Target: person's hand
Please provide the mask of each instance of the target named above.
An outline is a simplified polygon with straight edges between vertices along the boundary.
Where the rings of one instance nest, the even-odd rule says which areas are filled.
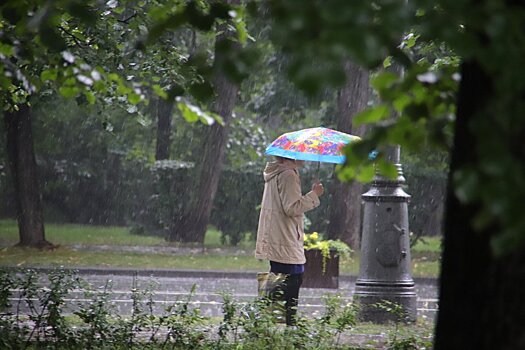
[[[318,197],[322,196],[324,192],[324,188],[322,184],[319,180],[315,180],[312,186],[312,191],[315,192]]]

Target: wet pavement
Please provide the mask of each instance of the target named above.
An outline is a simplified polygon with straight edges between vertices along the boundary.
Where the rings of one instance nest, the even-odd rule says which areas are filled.
[[[91,288],[102,292],[107,285],[112,304],[121,315],[131,314],[133,302],[131,290],[135,288],[142,291],[150,290],[149,294],[154,302],[154,308],[156,312],[162,313],[166,307],[175,303],[188,300],[191,289],[196,288],[190,302],[191,306],[200,308],[202,315],[213,317],[222,315],[222,309],[224,294],[229,295],[236,302],[241,304],[257,299],[257,291],[256,272],[251,271],[243,272],[216,271],[170,270],[157,269],[153,270],[136,270],[105,268],[86,268],[77,270],[82,279],[89,283]],[[352,301],[355,284],[355,276],[339,276],[339,289],[301,288],[300,295],[299,313],[306,317],[316,316],[322,313],[324,309],[324,297],[338,294],[343,305]],[[418,317],[432,321],[436,316],[438,305],[436,279],[419,279],[415,278],[416,285]],[[85,291],[79,289],[68,296],[66,301],[74,307],[78,302],[88,301]],[[36,269],[45,274],[49,269]]]

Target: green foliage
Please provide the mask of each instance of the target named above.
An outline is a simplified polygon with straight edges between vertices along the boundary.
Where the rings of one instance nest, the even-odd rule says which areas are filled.
[[[374,305],[377,308],[387,312],[395,316],[394,329],[389,332],[389,337],[387,349],[392,350],[414,350],[432,348],[432,342],[426,339],[423,339],[414,334],[410,333],[402,335],[400,331],[403,325],[409,324],[408,318],[402,306],[396,303],[384,300]]]
[[[384,158],[383,149],[384,145],[403,145],[403,151],[413,154],[429,147],[439,154],[448,150],[451,144],[452,129],[455,112],[455,96],[458,80],[458,58],[450,52],[445,61],[442,57],[431,57],[428,52],[433,53],[438,50],[431,44],[418,44],[418,51],[411,54],[417,61],[401,75],[388,71],[376,74],[371,83],[381,102],[359,114],[355,118],[357,124],[374,124],[374,128],[361,144],[346,151],[348,161],[339,173],[340,178],[347,180],[355,178],[361,181],[371,181],[374,175],[373,166],[384,176],[394,178],[398,172],[389,161]],[[416,43],[416,36],[410,35],[410,45],[403,45],[407,48],[413,48]],[[371,159],[370,154],[373,150],[378,151],[378,155]],[[393,121],[392,115],[399,115]],[[435,61],[429,62],[429,57]],[[426,54],[421,59],[422,53]]]
[[[3,54],[0,79],[1,92],[0,97],[4,110],[13,108],[48,89],[53,89],[65,98],[82,98],[90,104],[118,105],[132,113],[138,111],[136,104],[148,104],[148,98],[154,93],[162,98],[172,100],[178,96],[186,95],[205,102],[213,96],[214,88],[210,82],[214,75],[222,70],[237,80],[247,77],[247,71],[254,62],[255,52],[248,47],[236,56],[229,55],[227,48],[224,62],[216,67],[211,66],[210,54],[206,50],[213,42],[214,26],[232,21],[243,45],[249,37],[243,17],[245,12],[241,6],[233,7],[221,2],[207,3],[195,1],[168,3],[161,1],[110,1],[101,5],[93,1],[61,0],[48,4],[43,1],[34,0],[27,2],[8,1],[1,6],[0,17],[3,33],[0,37],[0,50]],[[221,118],[212,115],[213,119],[208,118],[208,113],[198,113],[201,121],[208,125]],[[188,118],[188,110],[201,110],[190,104],[183,103],[184,116]],[[148,43],[148,54],[142,51]],[[197,42],[197,36],[202,39],[202,44]]]
[[[339,78],[344,77],[341,63],[350,56],[357,61],[369,67],[375,66],[382,62],[386,55],[388,47],[394,47],[401,36],[407,22],[411,4],[397,3],[382,1],[371,3],[356,3],[350,4],[340,0],[333,0],[328,2],[314,1],[299,7],[295,1],[270,1],[271,18],[275,21],[272,27],[272,38],[278,44],[291,56],[290,65],[290,78],[304,91],[311,94],[315,94],[324,86],[339,86],[344,82]],[[366,24],[367,31],[361,28]],[[314,60],[304,59],[311,56]]]
[[[184,122],[177,126],[176,140],[172,150],[180,161],[165,161],[153,164],[155,130],[149,126],[153,124],[152,116],[145,109],[143,113],[130,113],[117,107],[88,106],[58,97],[53,93],[41,98],[34,106],[34,123],[35,147],[39,155],[39,166],[46,210],[46,217],[49,221],[122,225],[132,222],[145,225],[156,230],[168,230],[175,211],[185,199],[190,178],[184,160],[193,158],[198,155],[199,134]],[[255,165],[263,151],[261,147],[265,144],[263,131],[249,119],[239,116],[232,123],[228,149],[229,161],[233,169],[227,171],[217,199],[219,211],[215,212],[213,223],[219,226],[226,236],[232,235],[231,242],[238,242],[246,232],[253,232],[257,221],[256,202],[260,200],[261,177],[248,170],[254,167],[262,168]],[[1,182],[2,190],[9,195],[12,189],[7,182]],[[247,206],[238,207],[235,202],[243,201]],[[181,175],[170,174],[172,168]]]
[[[58,269],[49,275],[50,284],[46,290],[38,275],[33,270],[0,271],[0,295],[15,297],[12,293],[16,288],[19,298],[13,298],[15,305],[11,305],[0,314],[0,344],[6,349],[48,348],[67,349],[82,347],[89,349],[107,349],[109,343],[113,349],[149,349],[153,348],[192,349],[256,349],[277,347],[284,349],[348,349],[342,336],[351,334],[356,325],[357,310],[353,303],[343,305],[339,295],[325,297],[325,311],[321,316],[310,319],[300,319],[296,329],[277,326],[275,317],[267,309],[265,300],[253,300],[241,303],[234,300],[227,294],[223,295],[223,316],[217,328],[210,318],[202,316],[199,308],[191,304],[196,290],[195,284],[186,296],[179,299],[158,311],[153,311],[157,306],[154,300],[153,284],[140,291],[135,282],[131,289],[132,308],[131,315],[123,315],[115,311],[109,298],[112,291],[111,282],[107,281],[101,289],[97,289],[76,276],[72,271]],[[67,293],[74,289],[84,296],[75,303],[75,319],[65,315],[70,311],[66,301]],[[23,311],[20,307],[24,302],[30,307]]]
[[[291,79],[307,93],[316,94],[325,86],[333,86],[339,83],[324,71],[327,67],[334,72],[340,70],[344,59],[349,58],[373,70],[385,66],[399,70],[402,66],[403,74],[380,73],[373,81],[380,98],[380,106],[358,118],[365,120],[382,120],[360,145],[346,150],[347,162],[341,171],[341,179],[371,180],[373,173],[373,162],[367,157],[373,149],[379,152],[378,159],[382,160],[382,146],[390,144],[399,144],[404,148],[413,150],[426,145],[445,147],[449,145],[451,124],[456,115],[455,99],[460,77],[460,56],[464,66],[475,65],[486,82],[487,97],[476,102],[476,96],[459,96],[467,105],[477,103],[481,105],[471,117],[467,133],[474,136],[474,158],[461,160],[458,171],[452,174],[454,193],[462,204],[479,208],[471,225],[477,231],[500,227],[491,239],[492,251],[496,256],[522,249],[525,242],[525,218],[516,211],[525,192],[523,152],[517,142],[522,139],[525,104],[522,97],[525,90],[522,65],[525,47],[514,43],[524,41],[523,31],[516,29],[524,19],[523,6],[513,3],[485,1],[475,4],[475,14],[472,1],[425,1],[403,2],[377,1],[368,3],[337,0],[325,1],[312,1],[304,6],[298,6],[295,0],[271,1],[269,15],[273,21],[272,38],[290,57],[289,71]],[[391,115],[398,114],[397,120],[384,119],[385,106]]]
[[[11,47],[2,58],[4,62],[0,85],[2,86],[0,97],[4,110],[16,108],[18,104],[28,103],[31,96],[52,88],[67,98],[82,96],[91,104],[96,103],[96,95],[101,97],[116,93],[133,105],[144,99],[140,87],[131,88],[121,76],[111,72],[105,63],[93,59],[98,53],[99,45],[90,28],[104,16],[93,1],[56,1],[49,5],[39,1],[21,2],[10,1],[3,4],[0,19],[2,24],[3,34],[0,38],[2,45]]]
[[[524,18],[522,12],[502,3],[481,2],[476,16],[470,16],[470,1],[437,1],[351,3],[342,0],[312,1],[305,5],[292,0],[250,4],[248,13],[243,7],[200,1],[110,1],[100,4],[94,1],[60,0],[51,2],[33,1],[5,1],[0,8],[1,29],[0,102],[5,110],[29,101],[35,107],[45,99],[55,100],[59,96],[74,98],[86,113],[79,124],[73,108],[67,125],[75,134],[88,135],[84,122],[97,128],[96,135],[86,143],[104,145],[91,154],[120,154],[126,159],[140,159],[144,169],[152,163],[154,119],[145,104],[153,95],[170,100],[184,96],[176,116],[191,121],[201,120],[208,124],[216,118],[208,113],[205,104],[213,95],[213,75],[220,71],[237,83],[244,81],[229,143],[229,165],[237,169],[247,162],[257,165],[262,143],[283,131],[333,121],[335,93],[325,87],[339,87],[343,82],[342,61],[350,59],[372,69],[375,105],[356,118],[358,123],[372,123],[375,127],[363,141],[346,150],[348,160],[339,173],[340,178],[369,181],[377,171],[387,176],[394,176],[394,169],[385,157],[384,150],[389,144],[400,144],[415,160],[427,157],[418,152],[428,146],[438,147],[442,164],[427,170],[446,172],[446,158],[441,156],[451,144],[451,128],[454,121],[460,59],[478,61],[485,72],[494,81],[493,92],[479,121],[470,127],[479,140],[475,146],[477,158],[453,175],[455,192],[462,204],[481,203],[481,208],[472,225],[479,231],[497,223],[506,228],[492,240],[493,250],[501,254],[522,245],[524,222],[518,205],[524,189],[521,145],[508,139],[519,140],[523,114],[521,64],[523,55],[522,34],[517,28]],[[87,186],[99,187],[107,173],[98,161],[87,162],[87,145],[80,140],[79,147],[67,143],[79,153],[74,165],[62,166],[64,176],[52,180],[53,172],[41,182],[51,185],[45,196],[50,196],[66,176],[75,178],[78,184],[69,188],[69,193]],[[181,161],[194,160],[197,152],[190,147],[203,139],[188,140],[198,133],[186,126],[177,126],[174,148]],[[237,39],[218,48],[226,59],[212,67],[214,39],[225,26],[236,31]],[[52,109],[35,135],[68,135],[69,129],[53,132],[64,119],[55,118]],[[36,148],[48,151],[58,146],[48,138]],[[307,99],[286,82],[287,77],[314,99]],[[42,152],[50,170],[60,163]],[[95,222],[108,222],[105,216],[95,213],[82,221],[96,216]],[[108,197],[107,191],[96,192],[98,198]],[[373,150],[379,152],[373,160],[369,156]],[[237,52],[231,48],[239,44],[243,48]],[[78,208],[80,203],[65,202]]]
[[[211,125],[218,121],[222,126],[224,123],[221,117],[215,113],[207,112],[202,111],[199,107],[193,105],[188,103],[178,102],[177,105],[182,114],[182,115],[187,122],[192,123],[197,121],[201,121],[204,125]]]
[[[211,221],[222,233],[222,238],[223,244],[228,243],[235,246],[246,239],[246,235],[251,233],[250,240],[255,240],[255,233],[257,229],[259,214],[257,207],[260,203],[261,196],[264,184],[262,183],[260,173],[255,173],[251,171],[233,171],[228,169],[223,171],[220,181],[221,185],[216,196],[215,205],[217,209],[213,211]]]
[[[234,77],[245,77],[256,64],[258,74],[251,74],[242,92],[243,100],[230,126],[230,137],[228,141],[228,165],[235,169],[262,167],[262,152],[269,138],[298,125],[310,126],[333,116],[334,91],[326,92],[326,101],[309,101],[287,83],[282,67],[288,60],[268,41],[266,24],[256,23],[261,19],[247,16],[242,7],[230,7],[220,4],[211,5],[204,2],[177,2],[170,4],[161,1],[107,2],[90,10],[96,22],[72,15],[66,1],[60,1],[52,10],[53,14],[62,18],[58,33],[67,46],[66,50],[45,56],[48,62],[33,55],[36,78],[43,84],[34,84],[39,94],[32,97],[38,115],[36,119],[37,150],[45,160],[43,166],[44,198],[52,203],[51,210],[60,220],[120,224],[130,219],[124,213],[135,215],[136,205],[128,206],[128,192],[136,203],[141,203],[143,187],[133,187],[133,178],[141,178],[153,162],[155,116],[146,103],[154,94],[170,100],[182,96],[175,120],[172,154],[176,154],[179,161],[195,160],[198,156],[203,135],[177,120],[202,121],[209,125],[215,117],[194,101],[198,97],[205,99],[211,96],[211,78],[217,67],[211,67],[213,42],[216,34],[209,26],[233,22],[237,30],[239,42],[245,46],[239,57],[229,56],[220,66]],[[26,6],[21,4],[18,11],[21,16],[17,27],[23,32],[30,29],[25,27]],[[114,166],[125,174],[124,184],[114,182],[120,177],[108,170]],[[99,203],[103,198],[112,198],[111,209]],[[7,44],[3,49],[8,55],[19,52]],[[262,55],[263,60],[254,60],[253,45]],[[257,32],[257,37],[252,39],[247,32]],[[58,96],[65,96],[70,99],[67,103]],[[43,44],[41,52],[46,52],[47,46]],[[35,6],[43,5],[38,1],[34,1]],[[30,44],[21,41],[20,47]],[[106,215],[110,210],[117,215]]]
[[[182,214],[184,202],[190,199],[187,185],[190,181],[192,174],[193,164],[189,163],[173,161],[156,161],[146,178],[152,184],[153,188],[141,194],[145,197],[145,204],[136,210],[136,214],[132,219],[135,224],[142,226],[150,233],[156,233],[161,236],[165,236],[171,228],[172,220]],[[246,234],[255,232],[258,220],[258,212],[255,207],[260,203],[260,197],[262,190],[261,176],[250,171],[233,171],[228,169],[222,172],[221,184],[215,199],[215,205],[217,209],[213,211],[210,224],[215,225],[222,233],[222,243],[235,245],[244,240]]]
[[[248,174],[257,171],[260,180],[260,171],[264,166],[264,152],[268,141],[263,127],[254,121],[255,115],[249,115],[243,112],[233,114],[229,124],[229,133],[226,152],[227,156],[227,164],[231,170],[236,170]]]

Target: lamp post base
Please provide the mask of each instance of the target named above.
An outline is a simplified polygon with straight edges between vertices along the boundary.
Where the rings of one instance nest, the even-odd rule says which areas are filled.
[[[415,322],[417,314],[417,297],[413,281],[392,282],[376,281],[369,281],[357,280],[354,299],[359,305],[359,319],[362,321],[368,321],[376,323],[385,323],[390,321],[399,322]]]

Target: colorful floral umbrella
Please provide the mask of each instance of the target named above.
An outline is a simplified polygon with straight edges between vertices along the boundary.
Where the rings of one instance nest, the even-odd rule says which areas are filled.
[[[360,139],[359,137],[322,127],[310,128],[284,134],[280,136],[267,147],[265,154],[300,160],[333,163],[341,164],[345,162],[345,157],[341,149],[347,144]]]

